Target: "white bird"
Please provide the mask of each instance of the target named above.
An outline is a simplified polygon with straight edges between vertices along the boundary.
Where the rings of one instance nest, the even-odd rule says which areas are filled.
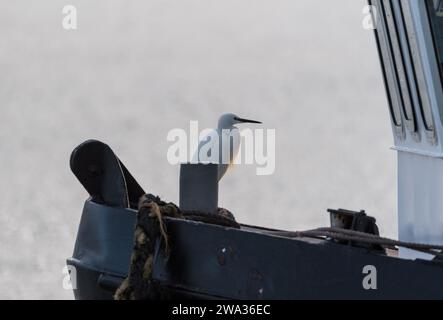
[[[198,162],[214,163],[218,163],[218,179],[219,181],[225,174],[236,158],[240,148],[241,139],[239,129],[234,125],[239,124],[247,123],[262,124],[258,121],[241,118],[234,114],[230,113],[222,115],[219,119],[217,129],[213,130],[202,139],[200,141],[194,160],[197,159]]]

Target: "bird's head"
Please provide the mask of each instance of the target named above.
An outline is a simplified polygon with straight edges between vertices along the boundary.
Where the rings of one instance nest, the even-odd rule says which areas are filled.
[[[261,124],[263,122],[253,120],[245,119],[231,113],[229,113],[221,116],[218,123],[218,127],[221,129],[228,129],[234,127],[234,125],[238,124],[249,123],[257,124]]]

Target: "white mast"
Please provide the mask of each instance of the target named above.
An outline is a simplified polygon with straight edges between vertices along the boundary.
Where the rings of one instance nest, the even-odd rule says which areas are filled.
[[[395,145],[398,155],[398,216],[399,240],[435,244],[443,244],[443,98],[440,70],[430,22],[430,11],[438,12],[441,0],[377,0],[370,3],[375,7],[377,26],[376,33],[390,108]],[[406,258],[431,258],[411,250],[400,250],[400,256]]]

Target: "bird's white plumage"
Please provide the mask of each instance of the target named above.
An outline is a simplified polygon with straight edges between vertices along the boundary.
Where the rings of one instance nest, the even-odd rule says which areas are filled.
[[[240,118],[234,114],[225,114],[220,117],[217,128],[207,133],[205,137],[201,139],[197,150],[193,160],[197,159],[201,163],[217,163],[219,167],[218,172],[218,179],[220,180],[226,173],[228,169],[233,163],[237,156],[241,145],[241,138],[239,129],[234,125],[241,123],[261,123],[259,122]]]

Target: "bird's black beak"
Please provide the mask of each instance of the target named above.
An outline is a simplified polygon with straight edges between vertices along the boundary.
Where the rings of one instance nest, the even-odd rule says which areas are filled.
[[[240,122],[243,123],[261,124],[263,123],[259,121],[245,119],[241,118],[235,118],[235,120]]]

